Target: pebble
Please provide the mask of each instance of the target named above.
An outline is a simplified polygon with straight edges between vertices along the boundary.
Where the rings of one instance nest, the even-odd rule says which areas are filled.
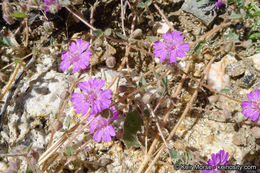
[[[6,172],[6,171],[8,167],[6,163],[1,161],[0,164],[0,172]]]
[[[245,72],[245,66],[242,61],[240,61],[238,62],[232,63],[226,67],[226,71],[229,76],[233,77],[237,77],[241,75]]]
[[[238,146],[246,146],[247,144],[247,133],[246,129],[242,128],[233,136],[232,141],[232,143]]]
[[[247,70],[245,73],[245,74],[241,80],[239,82],[239,86],[243,87],[244,88],[248,88],[252,85],[256,78],[256,75],[254,73]]]
[[[153,27],[153,29],[156,33],[161,34],[167,33],[170,29],[170,27],[164,20],[161,22],[156,22]],[[170,21],[171,25],[173,25],[172,21],[171,23]]]
[[[260,53],[256,54],[250,57],[247,58],[252,59],[253,63],[254,61],[254,66],[256,70],[260,71]]]
[[[217,62],[216,62],[212,64],[208,73],[208,85],[212,88],[218,91],[222,91],[220,90],[225,89],[229,88],[230,84],[230,79],[229,75],[226,74],[225,68],[230,64],[236,62],[236,60],[233,56],[227,55],[224,57],[223,57],[221,61]]]

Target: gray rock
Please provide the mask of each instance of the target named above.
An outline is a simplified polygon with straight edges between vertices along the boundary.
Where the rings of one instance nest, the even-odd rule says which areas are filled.
[[[212,24],[213,20],[215,19],[217,15],[215,9],[214,11],[215,6],[215,2],[213,2],[209,0],[205,0],[197,2],[195,1],[197,0],[186,0],[182,6],[181,10],[182,9],[184,11],[192,14],[201,20],[202,20],[203,23],[208,26]]]
[[[228,75],[232,77],[236,77],[242,75],[245,71],[245,66],[242,61],[240,61],[238,62],[232,63],[226,67],[226,71]]]
[[[247,71],[246,70],[244,77],[243,75],[243,79],[242,77],[239,83],[240,86],[244,88],[249,88],[254,82],[256,78],[256,76],[253,72]]]

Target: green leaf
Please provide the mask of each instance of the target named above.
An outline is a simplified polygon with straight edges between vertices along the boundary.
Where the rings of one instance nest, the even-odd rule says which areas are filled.
[[[146,85],[146,81],[144,77],[142,76],[139,82],[138,83],[139,87],[141,87],[145,85]],[[145,89],[142,90],[145,92]]]
[[[68,128],[69,128],[70,124],[70,119],[72,118],[68,115],[66,118],[65,123],[65,127]]]
[[[227,37],[231,40],[238,40],[239,39],[239,35],[234,31],[236,30],[233,30],[229,31],[229,32]]]
[[[166,75],[165,77],[163,77],[161,81],[162,81],[162,84],[164,89],[162,94],[164,94],[168,92],[168,83]]]
[[[110,36],[112,31],[112,30],[113,29],[110,28],[106,29],[104,33],[106,36]]]
[[[158,92],[158,94],[162,96],[163,95],[167,93],[168,91],[168,84],[167,77],[165,76],[161,79],[160,84],[161,85],[163,86],[163,90]],[[157,79],[159,80],[160,79],[160,75],[155,71],[153,71],[154,75],[156,78]]]
[[[16,57],[14,61],[15,63],[16,64],[17,64],[21,62],[21,60],[17,58]]]
[[[32,168],[28,165],[27,166],[26,173],[33,173],[33,172]],[[40,172],[36,165],[33,165],[33,166],[36,171],[36,173],[40,173]]]
[[[148,7],[152,4],[152,0],[148,0],[145,2],[145,6]]]
[[[137,7],[141,8],[145,8],[145,3],[141,2],[139,3],[138,3]]]
[[[24,13],[18,12],[13,13],[11,15],[12,17],[21,18],[25,18],[26,16],[26,14]]]
[[[137,131],[139,131],[141,130],[142,120],[136,111],[133,111],[129,112],[126,119],[124,123],[124,133],[123,137],[125,144],[129,147],[134,146],[138,147],[140,146],[140,142],[139,142],[137,137],[136,135]]]
[[[0,40],[0,46],[12,46],[12,43],[10,37],[1,37]]]
[[[260,33],[255,33],[249,36],[251,37],[248,38],[252,39],[256,39],[260,38]]]
[[[144,113],[146,117],[150,117],[150,113],[148,109],[146,109],[145,108]]]
[[[205,45],[206,41],[204,40],[202,41],[201,41],[195,46],[194,50],[194,54],[195,54],[199,55],[203,46]]]
[[[172,160],[176,160],[176,163],[182,163],[182,159],[179,153],[176,151],[169,149],[169,153]]]
[[[71,146],[68,146],[66,149],[66,153],[70,156],[72,156],[73,152],[73,150]]]
[[[258,44],[256,49],[256,53],[260,53],[260,44]]]
[[[229,91],[229,89],[223,89],[219,92],[224,93],[228,93]]]
[[[95,36],[100,37],[103,33],[103,31],[99,29],[95,30],[93,32]]]
[[[125,40],[129,39],[124,35],[118,32],[116,32],[116,35],[122,39]]]
[[[155,42],[155,41],[159,40],[159,38],[155,36],[147,36],[147,38],[153,42]]]
[[[187,163],[192,159],[192,155],[190,153],[186,152],[183,153],[185,163]]]
[[[53,45],[54,45],[55,40],[54,37],[51,36],[50,40],[50,44]]]
[[[253,13],[254,18],[255,17],[260,16],[260,11],[255,11],[257,12]]]
[[[58,117],[58,113],[55,114],[55,119],[59,118]]]
[[[231,19],[239,19],[243,17],[241,14],[233,14],[235,15],[231,15]]]

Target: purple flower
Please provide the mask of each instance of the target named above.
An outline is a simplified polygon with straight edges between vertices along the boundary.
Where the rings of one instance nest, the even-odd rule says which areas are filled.
[[[90,116],[89,118],[88,116],[88,120],[89,122],[92,118],[93,119],[90,123],[89,125],[90,127],[90,134],[92,134],[94,133],[93,139],[99,142],[103,139],[103,142],[111,142],[111,136],[115,136],[116,135],[114,127],[111,125],[109,123],[117,119],[118,115],[119,112],[117,111],[116,110],[114,106],[109,109],[113,115],[114,116],[110,118],[106,118],[99,114],[94,118],[95,114],[95,113],[92,112]]]
[[[85,43],[84,40],[80,39],[77,39],[76,42],[72,42],[70,46],[69,47],[69,51],[65,51],[61,53],[62,55],[62,61],[60,65],[60,69],[64,71],[69,68],[70,65],[73,64],[73,68],[72,73],[78,72],[82,69],[86,69],[89,65],[89,61],[91,58],[91,56],[89,56],[93,53],[85,49],[88,49],[90,45],[90,43]]]
[[[74,108],[78,114],[82,111],[82,116],[84,116],[88,111],[91,105],[91,107],[93,112],[97,113],[102,111],[104,109],[108,108],[111,102],[112,91],[109,89],[102,90],[103,86],[104,86],[105,82],[104,80],[99,80],[96,78],[93,79],[91,77],[88,81],[78,83],[78,87],[83,90],[86,94],[78,93],[72,93],[71,100],[72,103],[74,103]]]
[[[220,0],[218,0],[216,4],[215,3],[216,7],[219,7],[223,5],[223,2]]]
[[[62,7],[61,2],[60,4],[59,0],[44,0],[44,6],[48,7],[44,9],[46,10],[44,11],[48,12],[51,11],[49,12],[55,13]]]
[[[256,89],[253,93],[253,91],[248,94],[247,93],[247,98],[251,101],[243,101],[243,103],[241,105],[242,108],[244,108],[242,112],[245,116],[246,117],[247,117],[253,121],[255,121],[259,118],[260,110],[260,90],[258,90]]]
[[[221,171],[213,168],[214,166],[215,168],[219,165],[225,165],[229,164],[229,163],[228,159],[229,155],[227,151],[226,154],[224,150],[220,150],[218,153],[214,154],[214,153],[211,155],[211,159],[208,160],[208,164],[206,165],[211,166],[212,166],[212,170],[204,170],[200,172],[202,173],[221,173]]]
[[[160,61],[162,62],[168,57],[170,63],[172,63],[176,62],[176,59],[177,57],[182,58],[186,56],[186,54],[185,52],[189,51],[189,44],[187,43],[180,43],[183,41],[184,37],[184,35],[179,35],[182,33],[179,31],[174,31],[171,33],[167,33],[163,34],[163,40],[164,38],[165,42],[160,41],[156,41],[153,46],[154,47],[154,51],[153,52],[155,56],[156,57],[160,57]]]

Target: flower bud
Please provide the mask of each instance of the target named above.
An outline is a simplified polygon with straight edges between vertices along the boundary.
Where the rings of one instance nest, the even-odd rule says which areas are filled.
[[[116,60],[114,56],[110,56],[106,58],[106,64],[108,68],[113,68],[116,64]]]

